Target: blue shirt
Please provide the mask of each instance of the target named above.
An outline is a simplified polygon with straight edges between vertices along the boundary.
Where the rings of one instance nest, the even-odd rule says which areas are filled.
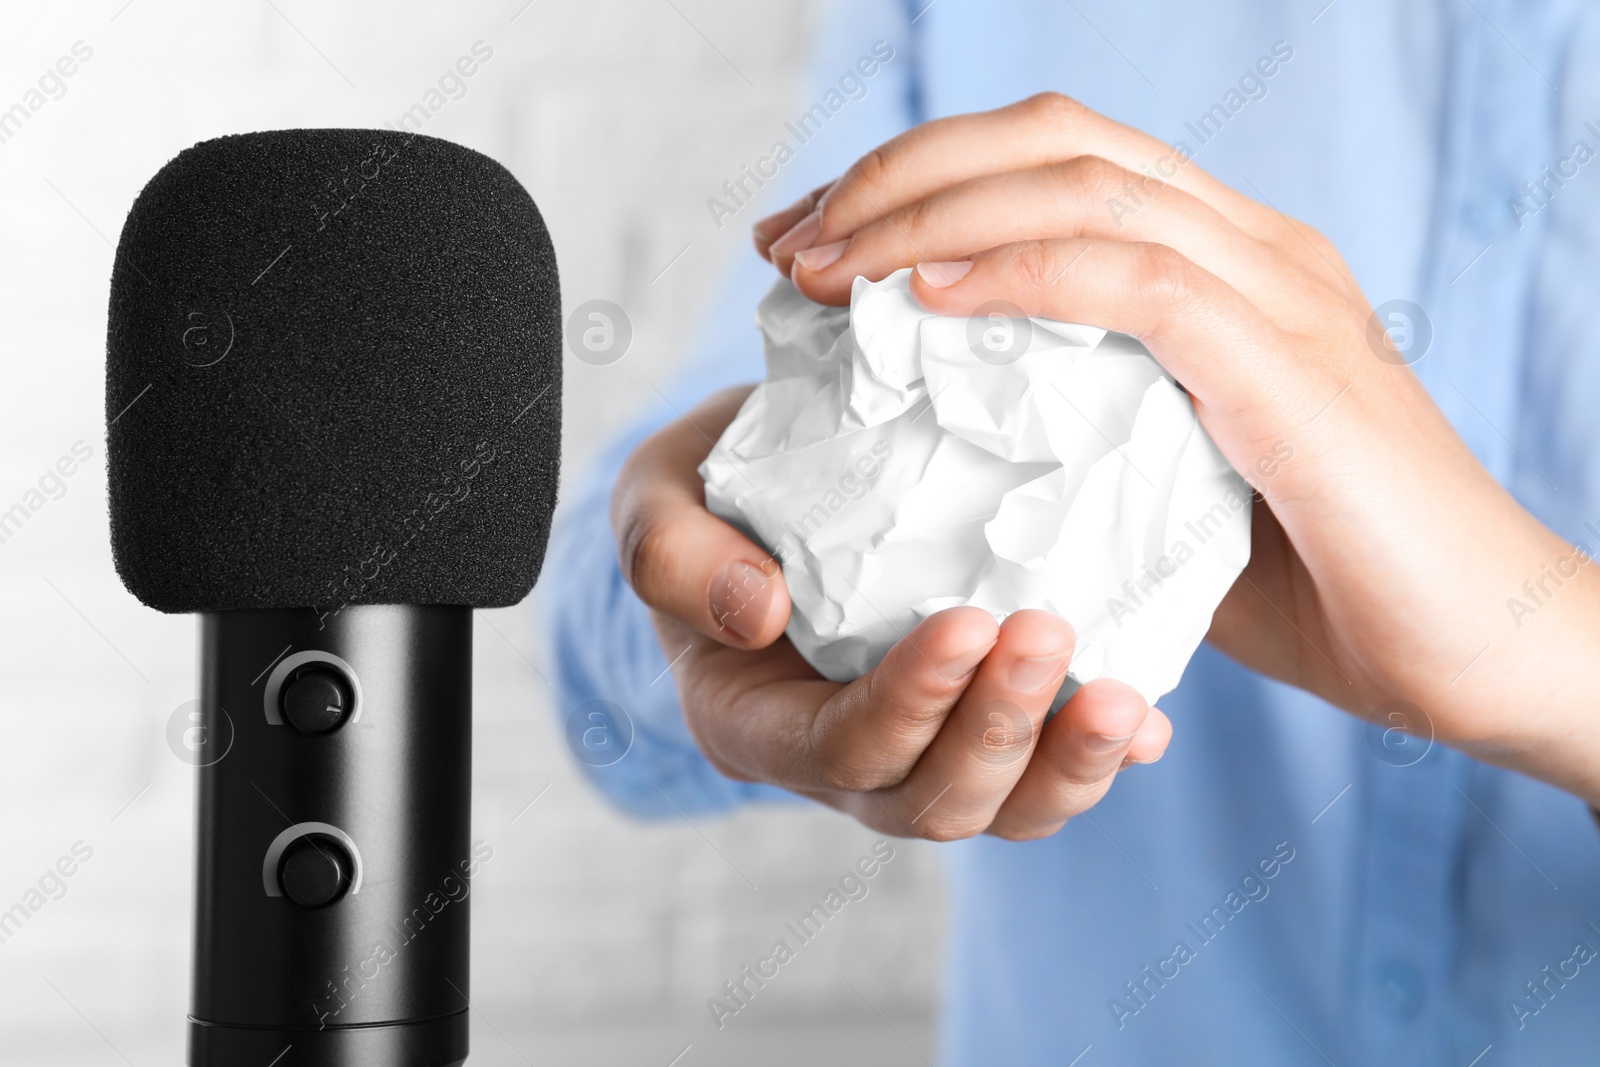
[[[1164,706],[1177,731],[1165,760],[1121,776],[1104,802],[1048,840],[1019,844],[983,837],[945,847],[954,899],[940,1051],[947,1064],[1069,1064],[1137,1064],[1542,1065],[1600,1061],[1600,841],[1584,803],[1547,785],[1396,734],[1241,668],[1205,646]],[[1475,454],[1533,513],[1563,536],[1600,551],[1600,334],[1594,318],[1600,268],[1600,98],[1600,9],[1574,0],[1326,0],[1183,3],[851,0],[823,27],[805,103],[820,102],[880,39],[895,53],[783,162],[764,169],[794,194],[837,174],[865,149],[926,118],[995,107],[1049,88],[1185,148],[1214,176],[1329,235],[1374,305],[1406,300],[1424,310],[1403,320],[1427,351],[1414,368]],[[647,615],[620,578],[606,507],[610,485],[627,450],[675,411],[666,403],[606,456],[569,505],[544,575],[562,713],[595,698],[627,708],[636,729],[633,752],[593,777],[618,804],[644,815],[717,810],[785,794],[722,779],[695,750],[681,719]],[[752,310],[774,275],[752,256],[737,264],[671,403],[684,408],[716,387],[763,376]],[[774,197],[722,221],[740,227],[789,200]]]

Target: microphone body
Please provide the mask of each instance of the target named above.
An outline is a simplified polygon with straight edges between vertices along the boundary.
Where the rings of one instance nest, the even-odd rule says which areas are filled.
[[[204,613],[198,618],[201,708],[226,710],[233,730],[227,756],[198,769],[196,902],[189,1049],[190,1064],[267,1064],[289,1049],[283,1060],[312,1067],[460,1064],[467,1054],[469,880],[482,860],[470,841],[471,608],[451,606],[355,605],[324,621],[312,609],[258,609]],[[342,676],[347,682],[341,723],[310,734],[284,713],[283,701],[299,685]],[[285,852],[305,837],[315,842],[310,874],[286,870]],[[318,868],[331,861],[341,869],[318,880]],[[283,885],[295,874],[309,885]]]

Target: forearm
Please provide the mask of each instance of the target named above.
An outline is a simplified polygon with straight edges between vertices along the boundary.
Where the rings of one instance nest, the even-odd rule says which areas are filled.
[[[1480,656],[1465,667],[1438,700],[1461,699],[1481,721],[1494,725],[1466,747],[1476,757],[1521,771],[1573,793],[1594,806],[1600,806],[1600,714],[1596,714],[1596,697],[1600,690],[1600,572],[1587,547],[1571,545],[1540,527],[1537,548],[1521,556],[1522,573],[1491,606],[1497,621]]]
[[[1291,525],[1310,527],[1321,513],[1347,514],[1358,533],[1353,537],[1301,537],[1301,553],[1322,576],[1318,589],[1330,619],[1329,659],[1313,651],[1305,657],[1306,687],[1356,715],[1385,717],[1403,701],[1406,728],[1484,760],[1521,771],[1596,803],[1600,796],[1600,718],[1592,710],[1600,684],[1600,571],[1585,548],[1568,543],[1548,529],[1489,475],[1431,402],[1419,394],[1360,398],[1390,408],[1384,422],[1410,428],[1410,441],[1385,442],[1376,435],[1301,449],[1315,457],[1338,457],[1316,478],[1321,492],[1308,501],[1274,500],[1269,482],[1268,499]],[[1348,635],[1382,635],[1381,647],[1368,654],[1343,654]],[[1348,392],[1366,394],[1388,368],[1376,368]]]

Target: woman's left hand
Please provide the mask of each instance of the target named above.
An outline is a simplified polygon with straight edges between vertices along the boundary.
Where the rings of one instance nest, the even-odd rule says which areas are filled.
[[[1054,93],[992,112],[948,118],[916,128],[864,156],[842,178],[756,226],[757,248],[814,300],[845,305],[856,275],[876,279],[915,265],[912,292],[931,311],[966,316],[988,301],[1007,300],[1023,314],[1102,327],[1137,337],[1191,394],[1198,416],[1229,461],[1255,487],[1267,506],[1255,508],[1252,559],[1216,614],[1208,639],[1237,660],[1363,717],[1414,704],[1408,725],[1482,758],[1521,770],[1600,802],[1600,719],[1591,708],[1600,682],[1600,578],[1584,553],[1550,532],[1512,499],[1474,458],[1385,335],[1336,249],[1315,230],[1225,186],[1168,146]],[[1510,599],[1527,604],[1529,583],[1540,592],[1532,614],[1517,613]]]

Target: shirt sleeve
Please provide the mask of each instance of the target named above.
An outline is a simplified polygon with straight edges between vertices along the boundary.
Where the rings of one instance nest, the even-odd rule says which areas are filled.
[[[645,608],[621,576],[609,512],[610,489],[625,458],[646,436],[718,389],[764,377],[759,336],[752,322],[756,304],[774,279],[772,268],[750,250],[739,256],[723,283],[685,371],[665,393],[660,403],[604,451],[560,511],[535,601],[553,670],[554,705],[566,737],[582,734],[566,721],[587,706],[604,709],[616,722],[619,739],[632,731],[625,755],[603,767],[580,761],[593,782],[620,808],[645,818],[724,810],[745,802],[793,799],[793,794],[770,786],[732,781],[715,770],[696,747],[683,721],[668,663]],[[820,26],[804,99],[794,106],[795,118],[777,125],[770,150],[754,166],[771,175],[772,195],[751,204],[723,194],[707,204],[708,225],[745,227],[845,170],[859,155],[918,121],[919,109],[912,21],[917,12],[902,0],[855,0],[834,5]]]

